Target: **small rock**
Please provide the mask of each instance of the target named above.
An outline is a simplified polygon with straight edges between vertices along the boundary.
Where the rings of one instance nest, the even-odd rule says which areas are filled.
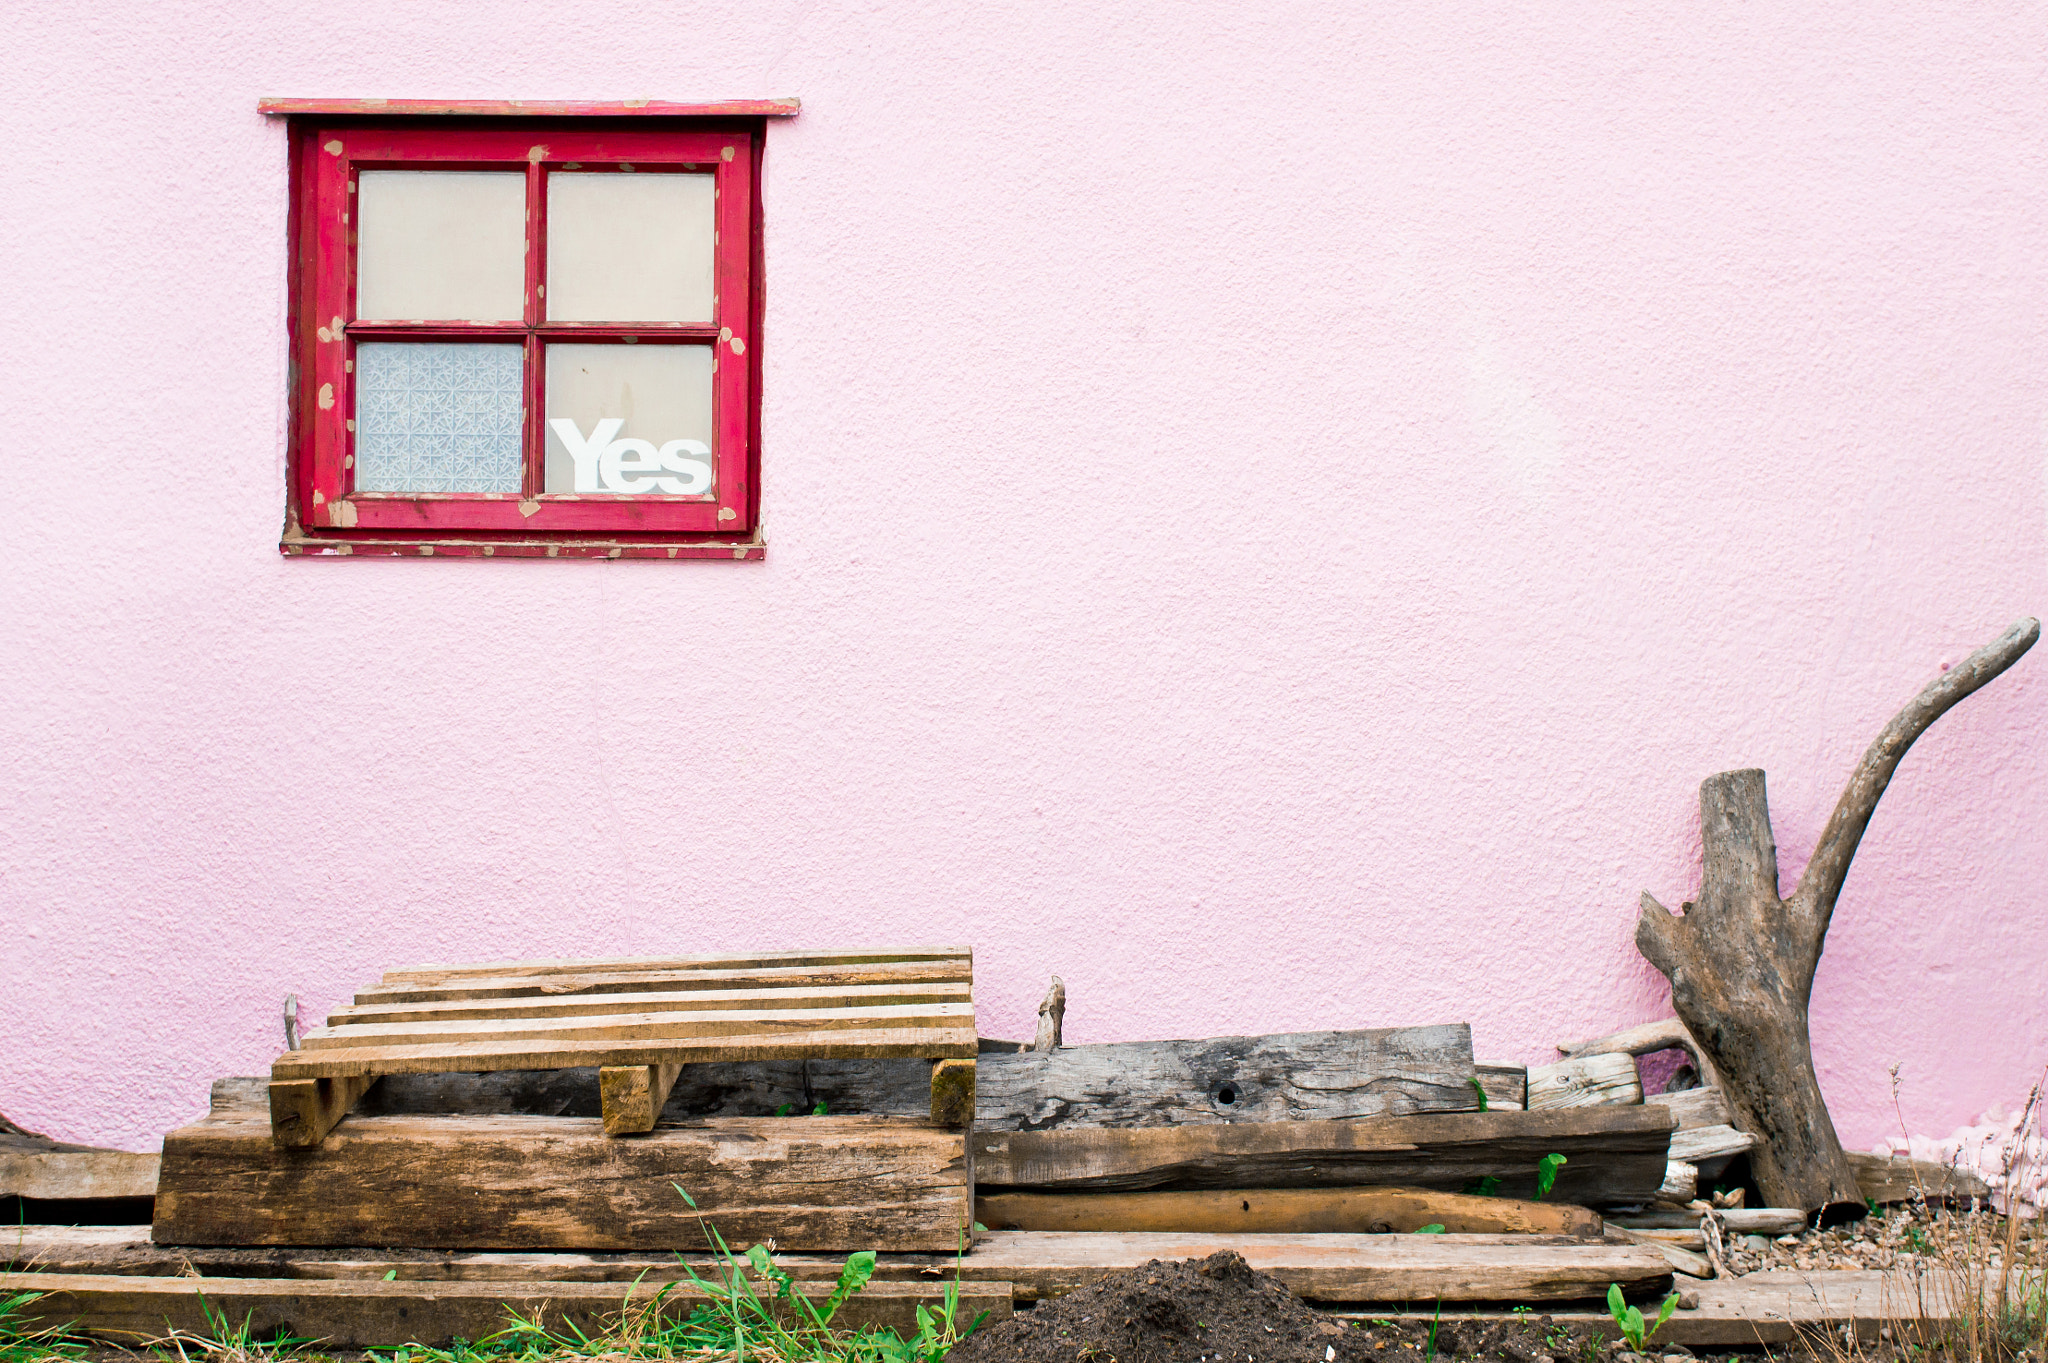
[[[1683,1310],[1697,1310],[1700,1303],[1698,1292],[1681,1290],[1679,1294],[1678,1309]]]
[[[1755,1253],[1767,1253],[1771,1247],[1771,1243],[1768,1237],[1756,1234],[1750,1234],[1742,1237],[1740,1244],[1745,1250]]]
[[[1783,1246],[1791,1246],[1800,1244],[1800,1236],[1787,1234],[1777,1238],[1776,1243]]]

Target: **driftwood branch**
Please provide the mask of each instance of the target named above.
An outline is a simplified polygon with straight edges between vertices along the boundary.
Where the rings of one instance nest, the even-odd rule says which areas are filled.
[[[1803,921],[1814,942],[1816,958],[1851,862],[1877,804],[1907,750],[1946,711],[2002,673],[2030,649],[2040,637],[2040,621],[2030,618],[2020,621],[1929,684],[1891,720],[1868,749],[1837,804],[1788,905]]]
[[[1030,1049],[1036,1052],[1048,1052],[1056,1050],[1062,1045],[1062,1032],[1067,993],[1060,977],[1054,976],[1048,993],[1039,1008],[1039,1020],[1035,1037]]]
[[[1811,987],[1833,911],[1863,832],[1906,750],[1941,714],[2004,671],[2039,639],[2039,621],[2027,618],[1924,688],[1882,731],[1853,774],[1792,897],[1780,899],[1776,847],[1768,810],[1764,771],[1752,769],[1711,775],[1701,786],[1702,886],[1699,898],[1676,917],[1645,892],[1636,933],[1637,948],[1671,981],[1674,1010],[1717,1070],[1740,1127],[1761,1140],[1751,1153],[1752,1171],[1768,1203],[1839,1217],[1860,1213],[1862,1199],[1821,1097],[1811,1055],[1808,1022]]]

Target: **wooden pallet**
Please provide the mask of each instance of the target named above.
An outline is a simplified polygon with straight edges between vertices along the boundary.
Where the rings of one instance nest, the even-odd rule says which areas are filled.
[[[964,1126],[973,1115],[976,1033],[972,1002],[972,953],[968,948],[915,948],[844,952],[786,952],[587,961],[537,961],[393,969],[274,1062],[269,1090],[273,1140],[282,1148],[316,1147],[381,1075],[597,1067],[605,1131],[617,1135],[651,1130],[683,1064],[714,1061],[910,1057],[932,1060],[931,1119],[947,1126]]]

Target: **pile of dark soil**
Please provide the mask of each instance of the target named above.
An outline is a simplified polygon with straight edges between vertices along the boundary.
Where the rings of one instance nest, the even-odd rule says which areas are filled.
[[[1429,1320],[1349,1323],[1309,1308],[1272,1277],[1254,1272],[1239,1254],[1224,1251],[1202,1260],[1150,1263],[1038,1306],[972,1336],[949,1353],[948,1363],[1394,1363],[1414,1363],[1428,1353]],[[1443,1321],[1437,1328],[1435,1351],[1437,1358],[1477,1358],[1518,1363],[1586,1357],[1589,1351],[1582,1330],[1554,1327],[1547,1317],[1509,1323]]]

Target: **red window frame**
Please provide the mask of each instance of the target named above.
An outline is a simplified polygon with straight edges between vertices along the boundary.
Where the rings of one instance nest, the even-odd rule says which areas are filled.
[[[293,118],[293,330],[295,395],[287,524],[281,551],[289,554],[421,554],[758,558],[759,390],[761,119],[507,118]],[[362,321],[356,317],[353,189],[362,170],[395,169],[517,169],[526,175],[528,216],[524,316],[516,323]],[[518,339],[524,350],[523,489],[518,495],[361,492],[352,487],[355,348],[361,341]],[[547,179],[551,174],[621,169],[658,174],[687,168],[716,177],[715,315],[708,324],[549,322],[545,312]],[[545,345],[551,341],[702,346],[713,348],[713,490],[705,497],[545,493]]]

